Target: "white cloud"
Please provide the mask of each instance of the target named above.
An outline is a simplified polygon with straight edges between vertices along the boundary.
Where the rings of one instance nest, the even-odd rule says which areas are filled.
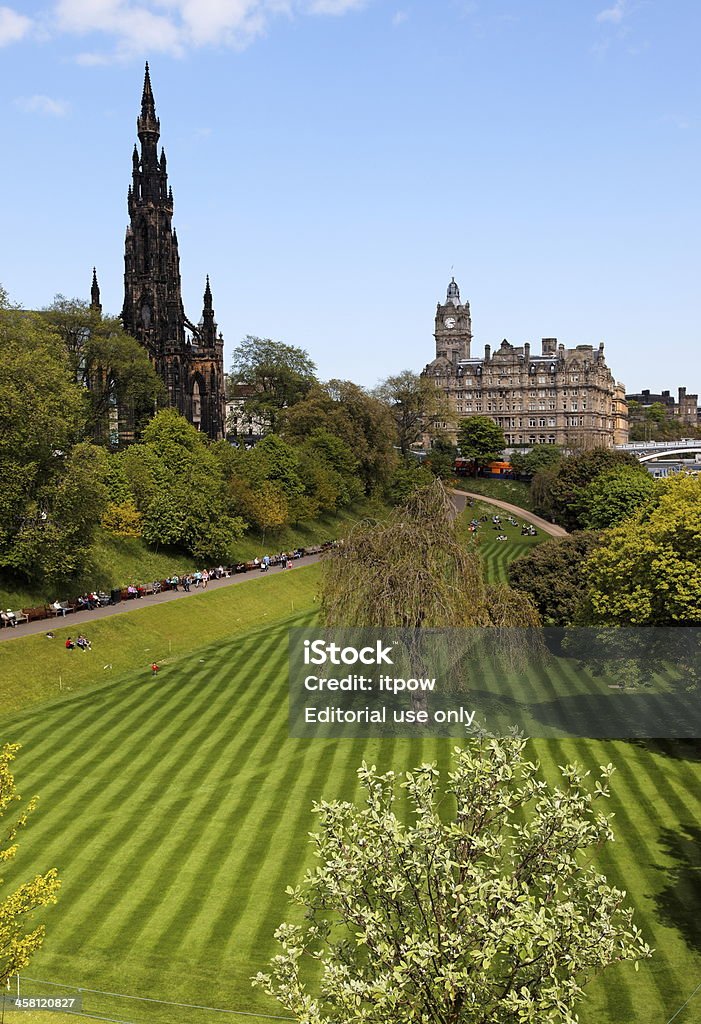
[[[615,0],[613,6],[599,12],[596,17],[597,21],[603,23],[607,22],[614,24],[620,24],[629,12],[627,0]]]
[[[27,112],[59,117],[65,116],[69,110],[69,105],[66,101],[42,95],[35,95],[30,97],[19,97],[14,101],[16,106]]]
[[[8,7],[4,6],[0,6],[0,46],[7,45],[18,41],[25,37],[32,26],[32,22],[30,18],[20,14]]]
[[[154,11],[145,4],[134,4],[120,0],[59,0],[54,9],[55,24],[58,31],[70,34],[85,35],[99,33],[114,38],[115,57],[128,57],[146,52],[167,53],[179,56],[184,52],[182,32],[171,16]],[[80,58],[82,63],[100,63],[100,55],[84,54]]]
[[[397,10],[394,14],[392,18],[392,24],[396,27],[400,25],[406,21],[408,17],[408,13],[404,10]]]
[[[357,10],[365,6],[366,0],[310,0],[306,6],[307,11],[311,14],[324,15],[341,15],[353,10]]]
[[[340,15],[364,7],[369,0],[55,0],[53,7],[53,21],[56,32],[67,34],[107,38],[112,46],[106,53],[92,50],[78,54],[77,60],[84,64],[96,64],[159,52],[181,57],[189,47],[217,46],[244,47],[256,37],[264,33],[273,17],[303,15]]]

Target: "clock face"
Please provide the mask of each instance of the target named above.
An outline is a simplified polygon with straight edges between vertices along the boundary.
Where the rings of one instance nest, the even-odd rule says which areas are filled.
[[[451,329],[455,327],[456,322],[456,318],[452,316],[447,316],[444,320],[444,325],[447,329]]]

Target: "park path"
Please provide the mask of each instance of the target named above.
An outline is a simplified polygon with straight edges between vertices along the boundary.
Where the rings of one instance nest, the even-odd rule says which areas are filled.
[[[72,627],[75,622],[75,633],[82,632],[85,623],[97,621],[116,615],[127,613],[147,607],[214,591],[230,585],[235,585],[254,578],[268,577],[281,572],[287,572],[318,562],[322,555],[316,554],[293,560],[292,570],[288,570],[282,566],[269,568],[267,575],[256,570],[210,581],[206,590],[192,588],[189,592],[169,590],[153,595],[146,595],[139,599],[133,599],[95,609],[71,613],[67,615],[20,624],[15,628],[7,627],[0,630],[0,642],[18,639],[24,636],[41,634],[60,628]]]
[[[560,526],[549,522],[530,511],[505,501],[480,494],[466,491],[450,489],[453,499],[462,498],[462,503],[455,501],[458,511],[463,511],[467,504],[467,499],[471,498],[489,505],[493,505],[514,515],[534,525],[552,537],[559,538],[568,536],[568,532]]]

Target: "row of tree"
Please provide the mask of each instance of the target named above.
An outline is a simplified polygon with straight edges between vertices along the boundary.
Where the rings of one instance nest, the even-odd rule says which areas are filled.
[[[163,386],[140,343],[125,334],[118,320],[103,317],[83,303],[58,296],[48,309],[33,313],[13,307],[0,290],[0,468],[5,482],[0,500],[0,574],[48,587],[84,574],[90,562],[91,541],[99,525],[116,535],[141,536],[148,544],[173,546],[204,560],[230,560],[245,528],[271,531],[340,510],[368,494],[397,502],[430,473],[405,457],[426,430],[437,438],[431,471],[445,475],[451,472],[455,448],[438,434],[448,414],[444,397],[429,380],[408,372],[389,378],[372,393],[347,380],[320,381],[308,353],[294,346],[250,336],[236,349],[230,381],[249,385],[246,412],[265,424],[266,437],[250,450],[223,442],[212,443],[166,405]],[[120,451],[114,426],[126,410],[134,431],[134,442]]]

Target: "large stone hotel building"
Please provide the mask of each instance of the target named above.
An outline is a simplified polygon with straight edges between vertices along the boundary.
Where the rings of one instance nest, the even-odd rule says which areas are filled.
[[[486,344],[483,357],[471,354],[472,332],[469,302],[461,302],[458,285],[453,277],[448,287],[446,301],[438,304],[435,319],[436,357],[424,370],[449,397],[457,419],[476,414],[491,416],[503,429],[508,447],[550,443],[569,448],[587,448],[624,443],[627,439],[627,411],[624,386],[616,382],[605,361],[604,346],[579,345],[568,349],[554,338],[542,338],[540,353],[531,351],[531,345],[514,346],[504,339],[494,352]]]

